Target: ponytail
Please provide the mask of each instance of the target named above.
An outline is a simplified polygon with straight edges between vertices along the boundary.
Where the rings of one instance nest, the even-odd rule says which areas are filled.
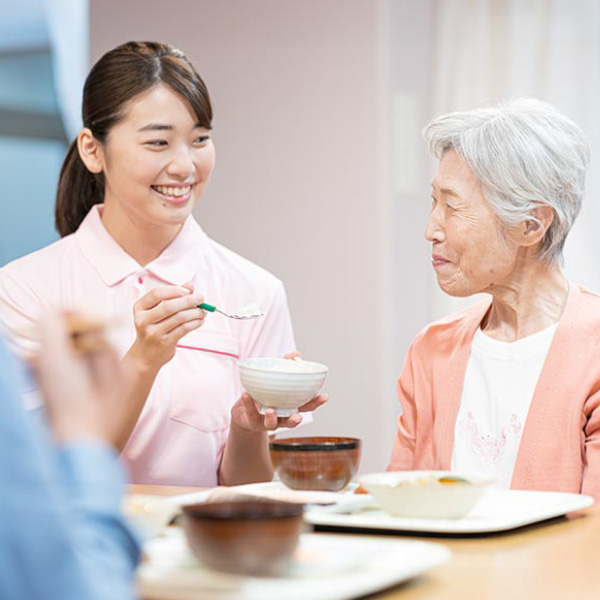
[[[103,202],[103,183],[101,177],[93,174],[87,169],[80,157],[77,146],[77,139],[70,146],[61,170],[58,186],[55,209],[55,226],[61,237],[75,232],[93,205]]]

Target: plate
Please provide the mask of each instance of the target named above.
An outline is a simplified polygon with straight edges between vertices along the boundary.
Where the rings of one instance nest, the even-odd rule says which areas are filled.
[[[143,539],[154,537],[162,534],[172,519],[178,514],[179,510],[177,506],[170,502],[168,498],[151,495],[127,494],[124,498],[122,504],[123,513],[127,521]]]
[[[283,576],[258,578],[236,576],[209,570],[198,563],[189,550],[182,530],[176,529],[164,537],[151,540],[143,547],[147,560],[138,570],[138,592],[145,600],[282,600],[306,600],[310,599],[329,600],[350,600],[401,583],[449,560],[451,552],[445,547],[436,543],[399,540],[390,538],[325,534],[302,534],[290,571]]]
[[[351,483],[343,491],[339,492],[292,490],[280,482],[275,481],[218,488],[171,497],[169,500],[181,506],[188,504],[205,502],[210,494],[239,494],[306,504],[309,510],[313,507],[318,507],[324,510],[335,512],[339,511],[348,512],[362,508],[372,503],[372,498],[368,495],[360,495],[354,494],[357,484]]]
[[[347,514],[317,507],[312,507],[304,513],[305,521],[317,527],[323,526],[328,527],[442,534],[483,534],[510,530],[557,517],[592,506],[595,502],[591,496],[568,493],[506,490],[489,490],[466,516],[458,519],[418,519],[393,517],[372,505]]]

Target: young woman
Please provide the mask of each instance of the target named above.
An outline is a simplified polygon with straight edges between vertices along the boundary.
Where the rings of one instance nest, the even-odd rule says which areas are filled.
[[[214,167],[215,153],[211,137],[212,108],[206,86],[187,58],[167,44],[129,42],[106,53],[91,70],[83,90],[83,128],[68,152],[60,177],[56,207],[56,225],[63,239],[0,269],[0,318],[15,349],[23,357],[36,350],[35,326],[46,309],[92,311],[118,326],[116,343],[135,374],[135,385],[127,400],[128,410],[119,441],[133,482],[209,486],[221,483],[228,485],[271,478],[266,432],[277,427],[294,427],[301,421],[300,415],[278,420],[273,411],[261,417],[249,396],[241,394],[235,359],[248,356],[280,356],[295,349],[285,293],[280,280],[208,238],[191,214],[207,185]],[[207,315],[197,306],[204,301],[232,311],[250,302],[259,304],[265,317],[251,321],[233,321],[219,315]],[[320,406],[327,398],[317,397],[303,407],[306,412]]]

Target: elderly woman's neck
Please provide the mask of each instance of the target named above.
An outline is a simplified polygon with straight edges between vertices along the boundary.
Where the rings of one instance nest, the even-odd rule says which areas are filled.
[[[489,290],[493,297],[492,305],[481,325],[482,330],[489,336],[500,341],[511,342],[530,336],[558,322],[564,309],[569,289],[568,281],[557,266],[535,262],[524,269],[506,285],[495,286]]]

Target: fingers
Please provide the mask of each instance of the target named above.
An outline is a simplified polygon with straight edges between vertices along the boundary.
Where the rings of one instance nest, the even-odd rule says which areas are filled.
[[[278,421],[278,427],[292,428],[296,427],[302,422],[303,418],[301,414],[296,413],[296,414],[289,416],[291,417],[284,418],[280,417]]]
[[[194,310],[197,317],[206,315],[203,310],[197,307],[203,300],[202,296],[194,294],[189,294],[181,297],[162,300],[152,308],[140,310],[138,304],[134,309],[134,315],[140,324],[156,324],[182,311],[189,310]]]
[[[263,418],[258,409],[254,401],[247,392],[243,392],[239,399],[234,405],[231,413],[233,422],[243,429],[256,432],[263,431]]]
[[[194,292],[194,287],[192,282],[186,282],[181,286],[187,289],[192,293]]]
[[[190,283],[183,286],[159,286],[139,300],[134,307],[134,320],[138,335],[142,339],[159,344],[176,342],[185,334],[199,327],[203,324],[206,313],[197,306],[203,302],[203,297],[190,291],[192,287]]]
[[[45,387],[47,382],[52,383],[55,379],[60,381],[67,375],[70,369],[70,365],[74,358],[64,319],[59,315],[52,314],[41,320],[39,326],[41,346],[41,350],[33,362],[33,367],[41,385]]]
[[[232,417],[236,412],[235,420],[237,424],[246,429],[253,431],[273,431],[279,428],[295,428],[302,422],[303,418],[302,414],[297,413],[287,417],[278,417],[275,409],[271,408],[266,409],[263,415],[259,411],[259,406],[250,396],[247,392],[243,392],[239,402],[243,405],[243,413],[232,410]],[[327,396],[317,396],[304,406],[308,410],[311,403],[316,406],[320,406],[327,401]]]
[[[302,422],[302,415],[298,414],[291,415],[290,417],[278,417],[275,409],[271,408],[266,409],[264,414],[260,414],[259,410],[254,400],[250,397],[248,393],[244,392],[241,398],[245,406],[247,413],[250,417],[252,423],[256,429],[262,429],[268,431],[273,431],[281,427],[290,428],[294,428]]]
[[[201,318],[189,320],[177,325],[165,334],[164,340],[166,344],[176,343],[189,332],[199,328],[204,324],[204,317]]]
[[[275,409],[270,408],[265,411],[263,418],[263,424],[265,429],[269,431],[275,430],[279,426],[279,422]]]
[[[39,324],[40,330],[40,338],[42,347],[48,349],[41,357],[51,359],[55,357],[71,353],[69,338],[64,317],[60,315],[49,315],[42,319]]]
[[[329,399],[329,395],[323,394],[325,395],[319,395],[311,399],[311,400],[298,408],[300,412],[307,412],[315,410],[320,407],[327,403]]]
[[[203,325],[206,315],[205,311],[197,308],[190,308],[181,310],[162,320],[149,326],[149,330],[156,330],[163,334],[170,334],[172,331],[189,322],[198,322],[197,326]]]
[[[183,286],[165,285],[161,285],[154,288],[137,301],[135,306],[142,310],[149,310],[155,307],[160,303],[165,300],[193,295],[192,292],[191,284],[184,284]]]
[[[238,423],[243,427],[255,431],[272,431],[278,428],[284,420],[278,417],[275,410],[271,408],[267,409],[263,415],[259,411],[259,405],[251,397],[247,392],[244,391],[240,399],[244,409],[244,422]]]
[[[176,345],[180,338],[197,328],[201,327],[206,316],[206,312],[198,307],[204,300],[203,296],[194,292],[192,283],[187,283],[182,286],[158,286],[149,292],[134,305],[133,313],[136,332],[136,339],[130,350],[131,354],[139,360],[146,366],[160,367],[173,357]]]
[[[296,351],[292,351],[292,352],[285,354],[284,357],[286,359],[290,359],[301,358],[301,356],[300,352]]]
[[[104,339],[104,332],[100,329],[87,333],[80,331],[71,331],[72,316],[50,315],[40,322],[42,349],[37,360],[38,367],[43,370],[43,374],[55,380],[61,380],[60,385],[67,386],[70,379],[74,378],[76,372],[82,374],[81,368],[86,370],[91,379],[90,384],[96,385],[100,382],[109,382],[114,383],[119,376],[121,370],[119,358],[116,352]],[[81,341],[87,336],[95,339],[94,343]],[[85,320],[84,316],[79,318]]]
[[[115,364],[116,354],[106,345],[99,345],[97,350],[91,350],[83,353],[75,348],[64,317],[52,313],[40,321],[40,330],[42,345],[37,361],[37,379],[45,400],[51,427],[56,438],[60,440],[70,439],[74,437],[104,437],[103,423],[98,410],[100,403],[120,378],[119,364]]]
[[[254,425],[261,425],[262,417],[257,406],[255,402],[248,393],[244,391],[241,396],[241,400],[244,406],[246,413],[250,420]]]
[[[111,347],[107,345],[106,347],[94,352],[90,352],[85,358],[91,378],[91,382],[100,393],[109,394],[124,387],[125,381],[125,373],[116,351]]]

